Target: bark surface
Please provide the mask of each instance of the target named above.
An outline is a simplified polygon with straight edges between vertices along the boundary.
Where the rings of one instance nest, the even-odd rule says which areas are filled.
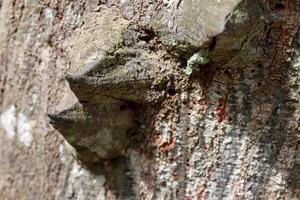
[[[300,0],[210,0],[143,0],[41,0],[0,0],[0,199],[8,200],[23,199],[76,199],[80,200],[99,199],[167,199],[193,200],[199,199],[300,199],[300,30]]]

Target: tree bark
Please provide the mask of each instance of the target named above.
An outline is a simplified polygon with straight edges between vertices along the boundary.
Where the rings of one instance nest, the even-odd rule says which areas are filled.
[[[300,199],[300,30],[300,0],[210,0],[144,0],[61,0],[0,0],[0,198],[5,200],[58,199],[180,199],[184,200],[209,199]]]

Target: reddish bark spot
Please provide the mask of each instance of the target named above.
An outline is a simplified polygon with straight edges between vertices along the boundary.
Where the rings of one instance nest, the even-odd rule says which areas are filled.
[[[220,123],[224,120],[225,116],[225,108],[224,101],[223,99],[219,99],[218,102],[217,106],[214,112],[214,116],[217,122]]]
[[[158,145],[160,144],[162,140],[160,136],[157,136],[155,139],[155,144]]]
[[[175,172],[171,177],[171,179],[175,181],[178,180],[178,176]]]
[[[197,199],[199,200],[204,199],[204,192],[207,186],[206,182],[204,185],[200,186],[197,190]]]
[[[165,153],[170,152],[174,147],[175,146],[173,140],[172,139],[169,141],[164,143],[159,147],[160,151],[164,152]]]

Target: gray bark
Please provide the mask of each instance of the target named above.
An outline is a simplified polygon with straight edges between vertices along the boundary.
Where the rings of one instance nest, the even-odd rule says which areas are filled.
[[[167,0],[156,1],[150,0],[83,0],[73,1],[41,0],[0,0],[0,199],[16,199],[148,199],[300,199],[300,102],[300,30],[300,0],[269,1],[249,0]]]

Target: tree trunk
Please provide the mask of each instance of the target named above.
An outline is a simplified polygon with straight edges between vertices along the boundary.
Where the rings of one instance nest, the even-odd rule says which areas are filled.
[[[4,200],[59,199],[106,199],[171,199],[193,200],[199,199],[300,199],[300,30],[300,0],[294,0],[135,0],[39,0],[0,0],[0,189],[0,198]]]

